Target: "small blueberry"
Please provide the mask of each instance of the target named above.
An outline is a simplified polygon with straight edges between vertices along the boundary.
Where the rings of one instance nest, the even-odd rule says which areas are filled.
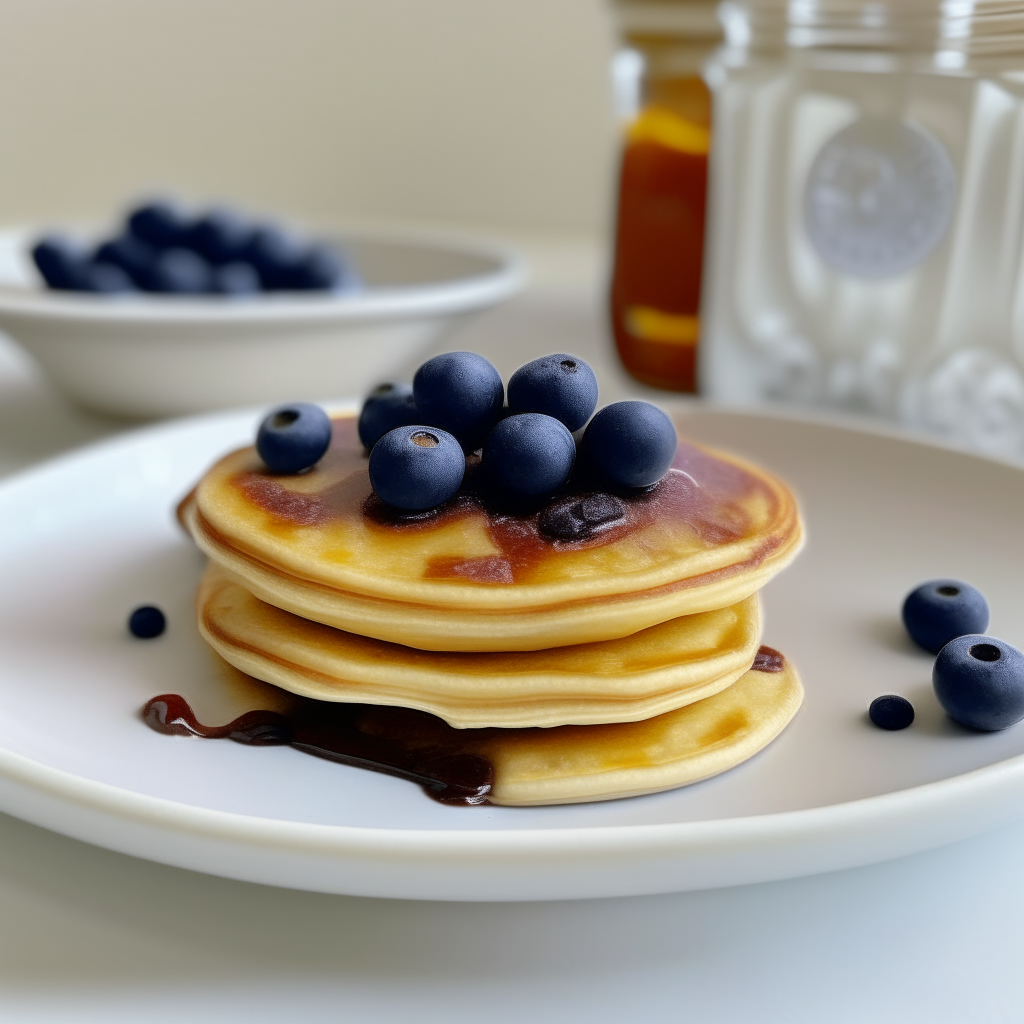
[[[1001,640],[981,634],[967,634],[952,639],[940,650],[933,666],[933,685],[937,698],[950,717],[964,725],[982,731],[995,731],[1007,728],[1024,718],[1024,655],[1020,650]]]
[[[329,448],[332,432],[331,422],[326,412],[315,404],[299,402],[279,407],[268,413],[259,426],[256,441],[257,452],[271,471],[280,474],[297,474],[314,466]]]
[[[136,608],[128,618],[128,628],[133,636],[143,639],[152,639],[162,634],[166,627],[166,619],[164,614],[158,607],[146,605]]]
[[[32,249],[32,257],[40,273],[50,288],[65,290],[79,290],[85,288],[86,267],[89,261],[88,254],[83,246],[74,240],[60,235],[52,235],[39,240]]]
[[[359,437],[365,448],[372,449],[377,440],[387,432],[401,426],[413,425],[422,419],[416,407],[411,386],[403,383],[388,382],[376,387],[367,398],[361,410],[358,422]]]
[[[200,256],[191,250],[180,247],[166,249],[157,255],[147,277],[149,290],[161,293],[178,294],[202,294],[211,291],[212,277],[210,265]]]
[[[560,420],[571,431],[576,431],[584,425],[593,413],[598,400],[598,383],[594,372],[586,362],[572,355],[557,353],[534,360],[519,368],[510,378],[508,386],[508,404],[513,413],[530,412],[542,413]]]
[[[912,703],[901,696],[889,694],[877,697],[871,703],[869,709],[869,717],[872,723],[879,728],[890,731],[902,730],[910,726],[914,720],[915,712]]]
[[[211,275],[211,291],[217,294],[232,296],[243,296],[255,294],[262,291],[260,276],[252,265],[243,261],[235,261],[212,267]]]
[[[459,351],[436,356],[421,365],[414,376],[413,391],[416,404],[425,422],[439,427],[455,436],[468,452],[474,451],[482,446],[491,429],[503,414],[504,390],[501,378],[494,366],[483,356],[471,352]]]
[[[100,243],[93,256],[93,262],[110,263],[120,267],[127,273],[137,287],[145,289],[149,288],[149,276],[158,252],[153,247],[129,234]]]
[[[455,495],[461,484],[465,470],[465,454],[454,436],[436,427],[419,425],[406,425],[392,430],[382,436],[373,447],[369,460],[369,476],[374,492],[387,504],[402,510],[421,511],[435,507]]]
[[[227,264],[241,259],[253,235],[253,226],[242,214],[228,207],[218,207],[208,211],[196,221],[189,235],[189,245],[213,265]]]
[[[551,416],[538,413],[522,413],[509,416],[497,423],[490,433],[484,446],[482,466],[488,480],[504,493],[526,497],[538,497],[552,493],[565,483],[571,473],[576,452],[574,439],[565,424]]]
[[[296,235],[280,227],[267,223],[256,228],[242,256],[255,267],[260,276],[264,290],[283,290],[291,287],[291,281],[306,253],[306,247]]]
[[[920,585],[907,595],[902,607],[902,618],[908,633],[915,642],[927,650],[936,653],[953,638],[970,633],[982,633],[988,628],[989,610],[985,597],[975,588],[957,579],[935,579]]]
[[[132,211],[128,217],[128,226],[131,234],[140,240],[158,248],[186,245],[193,227],[193,219],[179,204],[165,200],[161,200],[148,203]]]
[[[595,415],[587,428],[582,446],[588,460],[605,476],[621,486],[632,488],[647,487],[656,483],[668,472],[676,453],[678,442],[673,422],[660,408],[643,401],[622,401],[606,406]]]

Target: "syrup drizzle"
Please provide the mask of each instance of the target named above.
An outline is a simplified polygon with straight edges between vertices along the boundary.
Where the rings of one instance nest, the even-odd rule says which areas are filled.
[[[784,671],[786,664],[785,658],[781,652],[766,645],[761,645],[758,650],[751,667],[753,671],[770,672],[779,672]]]
[[[361,705],[332,704],[325,707],[323,702],[300,701],[293,715],[266,710],[248,711],[222,727],[201,724],[185,698],[176,694],[163,694],[150,699],[142,709],[142,718],[151,729],[164,734],[228,740],[251,746],[275,746],[288,745],[307,754],[405,779],[420,785],[429,797],[445,805],[472,806],[486,803],[494,782],[494,766],[484,757],[459,751],[455,746],[392,742],[359,729],[362,714],[368,710]],[[422,713],[406,712],[411,717]]]

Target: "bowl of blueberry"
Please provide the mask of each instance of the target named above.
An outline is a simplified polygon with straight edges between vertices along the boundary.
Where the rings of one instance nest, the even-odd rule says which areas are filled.
[[[521,259],[500,245],[408,231],[306,232],[226,206],[194,208],[159,199],[132,208],[121,222],[104,230],[0,232],[0,328],[30,352],[62,391],[84,408],[123,416],[148,418],[278,401],[298,396],[310,399],[360,392],[417,358],[463,319],[515,294],[525,277]]]

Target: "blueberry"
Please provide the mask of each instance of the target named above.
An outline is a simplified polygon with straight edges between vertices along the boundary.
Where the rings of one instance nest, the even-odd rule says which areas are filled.
[[[251,264],[241,261],[236,261],[213,267],[211,273],[211,291],[218,294],[233,296],[252,295],[262,291],[260,276]]]
[[[869,709],[869,715],[871,722],[879,728],[890,731],[902,730],[910,726],[914,720],[915,714],[913,706],[910,702],[901,696],[889,694],[877,697],[871,703]]]
[[[964,725],[982,731],[994,731],[1004,729],[1024,718],[1024,654],[1006,642],[981,634],[967,634],[952,639],[939,652],[933,667],[933,685],[937,698],[950,717]]]
[[[254,234],[254,227],[242,214],[228,207],[219,207],[207,211],[194,225],[188,238],[192,248],[210,262],[214,264],[226,264],[241,260]]]
[[[416,407],[411,386],[403,383],[385,383],[378,386],[367,398],[359,415],[358,430],[360,440],[367,449],[372,449],[377,440],[387,432],[401,426],[415,425],[421,417]]]
[[[413,511],[430,509],[451,498],[459,489],[465,472],[465,456],[456,438],[445,431],[432,426],[406,425],[392,430],[382,436],[373,447],[369,460],[369,476],[374,492],[386,503],[396,508]]]
[[[128,226],[132,235],[144,242],[158,248],[187,245],[193,226],[193,219],[179,204],[165,200],[161,200],[148,203],[132,211],[128,218]]]
[[[519,368],[510,378],[508,386],[508,405],[515,412],[531,412],[542,413],[560,420],[571,432],[580,429],[593,414],[598,398],[598,384],[594,372],[586,362],[574,356],[558,353],[537,359]]]
[[[272,472],[282,474],[296,474],[312,467],[321,459],[330,444],[332,427],[329,417],[319,406],[309,403],[293,403],[273,409],[261,423],[257,433],[256,446],[257,452]]]
[[[32,257],[39,271],[50,288],[66,290],[78,290],[84,287],[85,270],[89,257],[83,246],[74,240],[58,235],[51,235],[40,240],[32,249]]]
[[[288,275],[288,287],[298,290],[321,290],[338,289],[355,285],[355,277],[342,254],[333,246],[323,243],[318,243],[308,247],[301,258]]]
[[[631,488],[646,487],[658,482],[671,466],[678,444],[675,428],[667,415],[654,405],[641,401],[622,401],[605,407],[596,414],[587,428],[583,443],[587,458],[599,471],[615,483]]]
[[[537,497],[553,493],[569,478],[575,458],[575,442],[567,427],[557,419],[540,413],[522,413],[509,416],[497,423],[488,436],[483,451],[483,468],[489,482],[504,492],[523,497]]]
[[[138,288],[148,289],[150,274],[158,252],[153,247],[129,234],[101,243],[93,255],[94,262],[112,263],[126,272]]]
[[[128,628],[133,636],[143,639],[149,639],[157,637],[165,631],[166,621],[164,613],[158,608],[154,606],[142,606],[135,609],[131,614],[128,620]]]
[[[272,225],[262,225],[255,230],[242,256],[255,267],[260,276],[264,288],[268,290],[280,290],[290,288],[292,280],[306,253],[306,248],[298,237],[285,229]]]
[[[439,427],[454,435],[468,452],[481,447],[492,428],[502,415],[504,390],[500,375],[489,361],[476,353],[460,351],[436,356],[421,365],[414,376],[413,391],[416,404],[426,422]]]
[[[936,653],[953,638],[969,633],[983,633],[988,627],[989,609],[985,598],[977,589],[961,581],[953,579],[935,579],[919,585],[905,599],[902,609],[902,618],[908,633],[915,642],[927,650]]]
[[[87,264],[82,274],[82,286],[83,290],[99,293],[110,294],[133,292],[137,290],[135,285],[130,276],[120,267],[114,264],[100,261]]]
[[[148,289],[160,293],[185,294],[202,294],[211,290],[213,278],[210,266],[202,257],[188,249],[175,247],[159,252],[147,276]]]

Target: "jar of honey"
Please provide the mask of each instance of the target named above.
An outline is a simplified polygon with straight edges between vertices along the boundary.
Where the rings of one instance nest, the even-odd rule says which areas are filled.
[[[612,330],[622,363],[633,377],[654,387],[686,392],[697,391],[696,359],[699,339],[707,177],[711,122],[711,98],[702,69],[721,39],[715,0],[617,0],[615,7],[623,42],[614,64],[616,93],[625,126],[618,196],[610,306]]]

